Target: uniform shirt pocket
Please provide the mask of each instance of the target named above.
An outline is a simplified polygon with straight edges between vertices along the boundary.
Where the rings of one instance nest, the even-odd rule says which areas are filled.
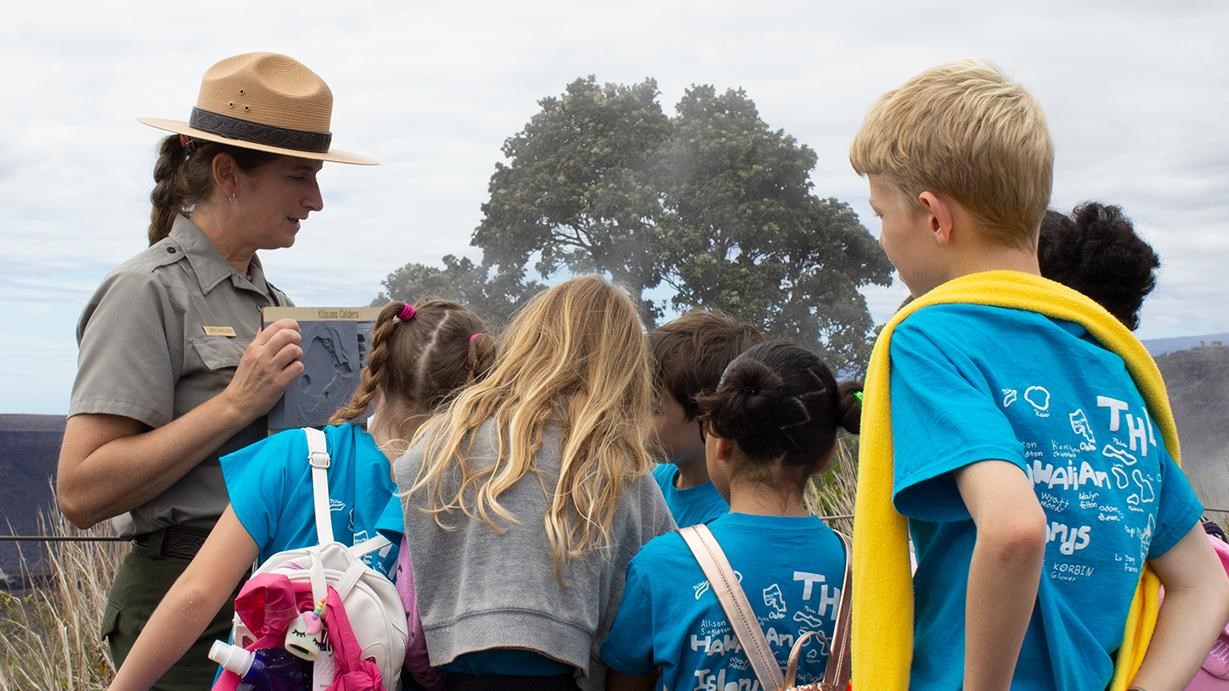
[[[237,367],[242,356],[252,339],[244,339],[221,336],[205,336],[192,339],[192,346],[206,369],[213,371]]]

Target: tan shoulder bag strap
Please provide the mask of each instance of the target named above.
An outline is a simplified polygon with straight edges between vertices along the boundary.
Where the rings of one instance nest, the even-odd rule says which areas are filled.
[[[851,544],[849,538],[842,533],[834,531],[841,540],[845,551],[845,567],[840,599],[835,617],[835,624],[824,674],[820,686],[826,691],[847,691],[851,676],[850,653],[851,646],[850,629],[851,597]],[[804,634],[797,640],[791,652],[785,677],[785,688],[795,687],[799,655],[806,641],[817,633],[812,631]]]
[[[843,533],[837,532],[845,548],[846,562],[841,598],[838,607],[831,647],[824,678],[841,691],[847,690],[851,677],[851,621],[852,578],[851,573],[852,551],[851,539]]]
[[[723,551],[704,523],[680,529],[680,534],[695,557],[722,607],[733,630],[749,661],[762,689],[771,690],[781,689],[783,685],[782,673],[752,609]]]

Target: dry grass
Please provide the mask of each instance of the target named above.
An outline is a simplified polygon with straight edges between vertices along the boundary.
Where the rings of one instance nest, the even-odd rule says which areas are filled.
[[[22,593],[0,592],[0,690],[51,689],[84,690],[105,688],[115,672],[99,634],[101,617],[104,612],[107,592],[127,546],[122,542],[42,542],[41,555],[49,579]],[[107,536],[107,528],[80,532],[57,513],[53,517],[40,516],[40,533],[52,536]]]
[[[836,453],[828,470],[823,475],[812,480],[804,494],[804,500],[812,512],[820,516],[851,516],[848,518],[832,518],[825,520],[830,527],[852,537],[852,519],[856,482],[857,438],[843,433],[837,443]]]
[[[75,691],[105,689],[115,672],[99,634],[101,616],[104,611],[107,592],[128,545],[122,542],[56,542],[36,544],[37,549],[49,577],[31,589],[20,593],[0,592],[0,691],[24,691],[28,689],[58,689]],[[852,514],[856,469],[856,438],[843,435],[830,470],[809,485],[805,498],[812,511],[821,516]],[[58,513],[40,517],[40,533],[51,536],[103,537],[109,535],[108,527],[80,532]],[[827,521],[833,528],[851,534],[852,520],[840,518]]]

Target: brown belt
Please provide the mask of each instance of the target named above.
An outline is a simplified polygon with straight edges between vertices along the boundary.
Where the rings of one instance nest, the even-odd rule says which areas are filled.
[[[135,547],[147,551],[152,556],[162,556],[190,560],[194,558],[210,533],[210,529],[184,527],[180,526],[172,526],[133,537],[132,543]]]

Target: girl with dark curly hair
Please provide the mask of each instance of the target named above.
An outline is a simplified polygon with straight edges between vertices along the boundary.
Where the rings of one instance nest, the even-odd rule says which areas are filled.
[[[1131,221],[1118,206],[1089,202],[1077,206],[1069,216],[1053,210],[1048,210],[1041,224],[1038,252],[1041,275],[1068,286],[1090,297],[1132,330],[1139,327],[1139,312],[1145,298],[1155,287],[1160,260],[1153,248],[1137,234]]]

